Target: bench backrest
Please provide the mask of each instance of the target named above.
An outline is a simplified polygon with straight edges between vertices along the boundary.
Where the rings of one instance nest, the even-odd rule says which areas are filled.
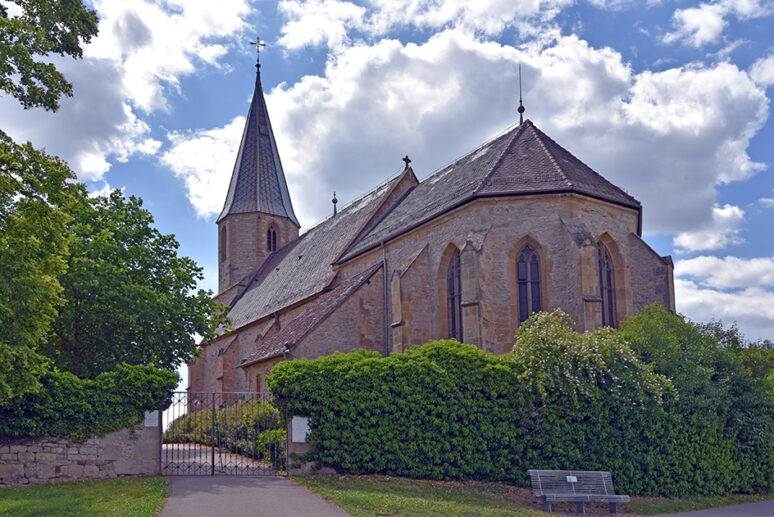
[[[533,491],[536,496],[548,494],[592,494],[615,495],[612,478],[610,472],[594,471],[529,470]]]

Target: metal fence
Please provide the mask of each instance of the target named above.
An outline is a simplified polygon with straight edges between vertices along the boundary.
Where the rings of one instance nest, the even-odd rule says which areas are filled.
[[[168,475],[284,475],[286,470],[286,435],[285,426],[278,411],[271,405],[269,393],[251,392],[173,392],[171,405],[163,413],[163,433],[161,455],[161,471]]]

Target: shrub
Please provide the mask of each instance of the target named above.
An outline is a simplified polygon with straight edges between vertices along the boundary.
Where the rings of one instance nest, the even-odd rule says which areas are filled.
[[[31,437],[50,435],[66,438],[73,441],[84,441],[93,435],[102,436],[108,433],[135,425],[141,421],[146,410],[162,409],[168,405],[170,394],[177,384],[178,380],[176,373],[147,366],[120,365],[113,371],[101,374],[94,379],[80,379],[69,372],[49,371],[40,376],[41,389],[37,392],[23,395],[0,407],[0,436],[13,437]]]
[[[309,417],[311,449],[304,458],[349,474],[377,473],[418,478],[496,480],[527,484],[527,468],[610,470],[622,492],[644,495],[726,494],[732,491],[771,492],[774,488],[771,401],[760,383],[743,369],[737,351],[712,338],[712,332],[654,307],[627,321],[621,331],[606,329],[584,334],[574,333],[562,312],[535,315],[519,330],[513,353],[497,356],[454,341],[436,341],[387,357],[364,351],[279,363],[268,378],[276,403],[285,414]]]

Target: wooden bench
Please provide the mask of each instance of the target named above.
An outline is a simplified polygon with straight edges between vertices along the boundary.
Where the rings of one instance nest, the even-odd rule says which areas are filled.
[[[608,502],[611,514],[617,513],[617,503],[622,502],[630,502],[630,496],[615,494],[612,478],[610,472],[587,471],[529,470],[534,495],[543,498],[545,512],[551,512],[551,501],[573,501],[577,503],[578,513],[585,514],[585,502]]]

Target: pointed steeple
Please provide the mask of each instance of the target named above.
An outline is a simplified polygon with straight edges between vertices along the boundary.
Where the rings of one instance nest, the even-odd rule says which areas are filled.
[[[289,218],[295,225],[300,226],[294,213],[264,98],[260,74],[260,65],[257,65],[255,88],[230,183],[224,207],[216,222],[220,223],[227,215],[242,213],[258,212]]]

